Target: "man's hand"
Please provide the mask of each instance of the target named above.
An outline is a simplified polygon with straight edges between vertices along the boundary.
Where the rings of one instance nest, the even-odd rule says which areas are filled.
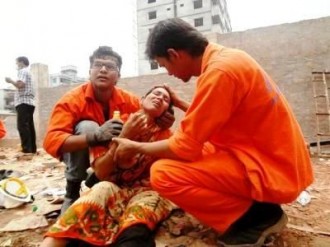
[[[11,78],[7,77],[5,77],[5,81],[8,83],[12,83],[13,81]]]
[[[117,147],[115,152],[114,157],[115,162],[119,162],[120,164],[120,160],[127,160],[127,157],[131,157],[129,158],[135,157],[135,156],[138,152],[138,147],[139,143],[125,138],[113,138],[113,140],[112,141],[117,144]]]
[[[95,132],[86,134],[86,139],[89,146],[103,145],[104,144],[110,141],[114,137],[118,137],[121,132],[123,125],[122,121],[116,119],[112,119],[107,121],[96,130]]]
[[[163,113],[160,117],[158,117],[155,121],[158,126],[163,129],[169,129],[173,124],[175,120],[173,109],[168,109],[167,111]]]
[[[171,100],[171,102],[174,107],[178,107],[179,103],[180,105],[181,100],[177,93],[167,84],[165,82],[163,85],[165,89],[169,92]]]
[[[179,97],[177,93],[173,90],[172,89],[169,85],[165,84],[164,85],[164,86],[170,94],[172,105],[173,103],[173,106],[178,108],[185,112],[186,112],[189,107],[190,107],[190,103],[186,101]]]

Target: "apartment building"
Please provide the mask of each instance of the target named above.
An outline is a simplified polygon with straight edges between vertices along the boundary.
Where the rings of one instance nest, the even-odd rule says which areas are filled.
[[[226,0],[137,0],[137,13],[138,35],[138,71],[139,75],[154,74],[165,72],[163,68],[159,68],[157,63],[147,60],[145,54],[145,47],[149,32],[156,23],[164,19],[176,17],[180,18],[190,23],[203,33],[224,33],[231,32],[231,28],[230,19],[228,13]]]
[[[62,66],[61,69],[60,73],[52,74],[50,76],[50,87],[53,87],[61,85],[68,85],[72,84],[85,82],[87,80],[86,78],[78,77],[77,74],[77,67],[72,65],[68,65],[66,66]]]

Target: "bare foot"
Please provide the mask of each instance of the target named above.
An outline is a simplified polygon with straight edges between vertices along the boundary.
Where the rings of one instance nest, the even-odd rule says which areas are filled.
[[[43,241],[39,247],[65,247],[67,243],[67,240],[60,238],[58,238],[46,237]]]

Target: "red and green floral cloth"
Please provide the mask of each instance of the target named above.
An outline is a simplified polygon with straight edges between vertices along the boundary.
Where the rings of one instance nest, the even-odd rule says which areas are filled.
[[[116,238],[122,231],[135,224],[144,223],[151,229],[155,229],[156,225],[167,217],[175,206],[173,204],[159,196],[158,193],[147,187],[133,188],[121,188],[110,182],[100,182],[89,191],[81,197],[59,218],[55,224],[51,226],[46,235],[52,237],[78,239],[97,246],[103,246],[113,243]]]

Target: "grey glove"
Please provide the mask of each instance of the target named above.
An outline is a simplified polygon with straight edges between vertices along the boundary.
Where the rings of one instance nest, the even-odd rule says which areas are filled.
[[[123,123],[119,120],[113,119],[107,121],[102,125],[94,132],[86,134],[86,139],[89,146],[93,146],[102,145],[106,144],[111,141],[112,138],[115,137],[119,136],[123,127]]]

